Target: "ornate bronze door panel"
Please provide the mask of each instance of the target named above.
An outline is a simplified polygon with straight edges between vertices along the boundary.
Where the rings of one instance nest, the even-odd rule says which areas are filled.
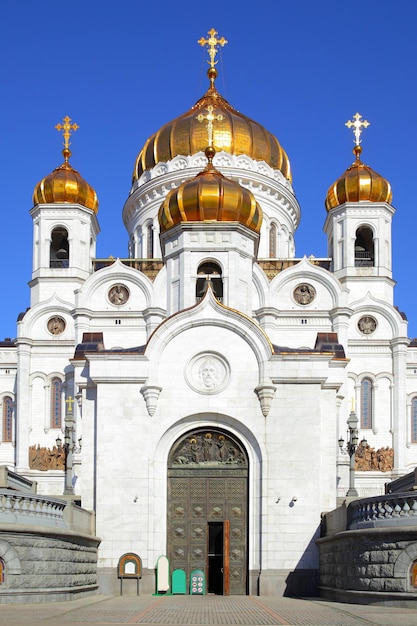
[[[206,574],[206,586],[209,593],[221,593],[237,595],[247,594],[247,483],[248,469],[247,456],[242,446],[226,433],[212,429],[195,431],[182,438],[174,445],[170,456],[168,470],[168,556],[172,569],[182,568],[186,571],[188,581],[193,570],[202,569]]]

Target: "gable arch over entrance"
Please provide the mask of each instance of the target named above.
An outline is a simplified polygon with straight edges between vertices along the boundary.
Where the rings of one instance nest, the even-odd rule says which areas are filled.
[[[207,593],[239,595],[246,594],[248,590],[248,485],[249,459],[245,448],[239,439],[223,428],[215,427],[204,427],[200,425],[179,437],[171,448],[167,466],[167,551],[172,569],[184,569],[189,581],[194,570],[205,571]]]

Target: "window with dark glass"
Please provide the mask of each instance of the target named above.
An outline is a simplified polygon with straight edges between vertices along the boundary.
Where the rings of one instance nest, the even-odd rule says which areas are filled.
[[[413,443],[417,443],[417,398],[413,398],[412,402],[411,403],[411,442]]]
[[[146,236],[147,245],[146,243],[147,250],[146,248],[146,254],[147,258],[153,258],[154,253],[153,238],[153,228],[152,224],[147,225]]]
[[[361,383],[361,397],[360,401],[361,415],[361,429],[371,429],[372,427],[373,393],[373,387],[372,382],[369,378],[364,378]]]
[[[11,442],[13,435],[13,400],[9,397],[5,397],[3,400],[3,442]]]
[[[51,382],[51,428],[61,428],[62,418],[62,382],[59,378],[54,378]]]
[[[277,227],[275,223],[272,223],[270,227],[269,236],[269,257],[272,258],[276,258],[277,254]]]

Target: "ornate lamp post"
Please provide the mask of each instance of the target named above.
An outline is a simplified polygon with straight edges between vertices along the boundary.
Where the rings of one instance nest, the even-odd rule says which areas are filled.
[[[66,400],[65,428],[64,433],[64,444],[59,436],[56,440],[58,450],[63,450],[64,454],[65,479],[64,488],[64,495],[74,495],[73,478],[73,454],[81,451],[81,437],[78,441],[79,447],[76,446],[74,437],[75,433],[75,422],[73,410],[74,399],[70,396]]]
[[[358,493],[355,487],[355,454],[359,444],[358,419],[353,408],[349,415],[347,422],[348,427],[347,434],[346,450],[350,458],[349,481],[349,488],[346,494],[347,497],[358,497]],[[344,440],[341,436],[338,441],[340,449],[343,453],[344,444]],[[359,445],[365,446],[368,444],[364,438]]]

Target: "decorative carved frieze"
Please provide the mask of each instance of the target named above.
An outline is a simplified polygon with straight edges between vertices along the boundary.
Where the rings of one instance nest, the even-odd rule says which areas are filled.
[[[393,470],[394,460],[394,452],[392,448],[387,447],[376,450],[368,444],[364,446],[360,444],[356,452],[355,459],[355,470],[362,471],[380,471],[385,472]]]
[[[63,470],[65,465],[65,454],[63,448],[59,448],[55,446],[51,449],[36,444],[29,447],[29,465],[30,469],[43,471],[54,470]]]
[[[244,466],[246,463],[244,453],[234,441],[224,434],[213,431],[200,431],[192,434],[181,440],[181,441],[170,454],[170,466],[193,465],[221,465]]]

